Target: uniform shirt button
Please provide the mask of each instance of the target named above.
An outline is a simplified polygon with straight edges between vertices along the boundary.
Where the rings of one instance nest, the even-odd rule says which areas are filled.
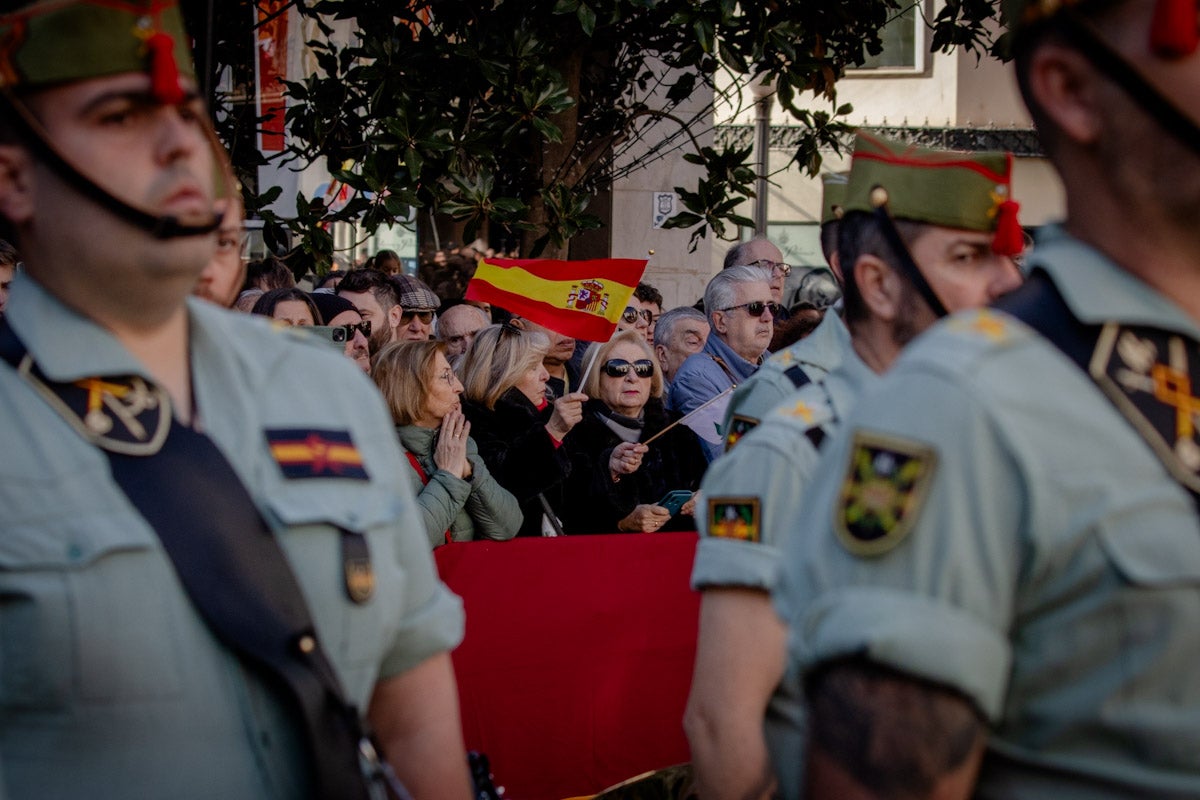
[[[298,640],[297,645],[301,652],[307,654],[312,653],[316,646],[316,640],[310,635],[304,635]]]

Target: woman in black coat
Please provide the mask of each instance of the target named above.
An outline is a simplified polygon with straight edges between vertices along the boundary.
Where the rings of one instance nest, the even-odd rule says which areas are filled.
[[[563,443],[582,416],[583,393],[570,393],[550,404],[545,395],[548,374],[542,362],[550,344],[544,335],[507,324],[488,326],[479,332],[462,362],[462,411],[467,418],[481,458],[496,481],[516,497],[525,519],[517,536],[554,536],[562,532],[560,519],[567,504],[562,485],[571,469]]]
[[[566,481],[567,505],[563,508],[566,533],[605,533],[668,530],[696,530],[692,514],[694,497],[674,516],[656,503],[672,490],[697,490],[707,463],[696,434],[684,425],[677,425],[648,445],[642,444],[671,424],[662,404],[662,372],[643,336],[636,331],[625,331],[606,343],[592,345],[584,359],[584,365],[595,361],[584,387],[591,398],[584,407],[583,418],[565,446],[570,455],[571,472]]]

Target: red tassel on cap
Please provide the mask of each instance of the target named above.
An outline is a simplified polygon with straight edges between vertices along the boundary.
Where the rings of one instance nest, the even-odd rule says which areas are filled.
[[[999,205],[997,224],[992,245],[993,251],[1000,255],[1015,256],[1022,252],[1025,246],[1025,240],[1023,231],[1018,219],[1019,203],[1011,200],[1006,200]]]
[[[179,72],[174,55],[174,42],[171,36],[162,32],[156,32],[147,39],[146,46],[149,58],[149,71],[152,83],[151,90],[154,97],[161,103],[171,105],[180,103],[184,97],[184,92],[180,84]]]
[[[1196,0],[1157,0],[1152,23],[1150,42],[1151,49],[1158,56],[1171,59],[1184,57],[1195,52],[1200,41],[1200,28],[1198,28]]]

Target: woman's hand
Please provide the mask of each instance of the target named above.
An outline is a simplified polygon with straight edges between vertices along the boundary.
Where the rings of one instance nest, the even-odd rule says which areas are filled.
[[[701,499],[701,492],[695,491],[689,499],[680,509],[679,513],[683,515],[694,516],[694,513],[696,505]]]
[[[433,454],[435,466],[465,480],[471,476],[471,467],[467,455],[467,439],[470,429],[470,424],[458,408],[447,413],[442,421],[437,445]]]
[[[634,473],[641,465],[643,456],[649,450],[645,444],[623,442],[614,448],[609,460],[609,469],[614,482],[619,481],[620,476]]]
[[[618,531],[650,532],[657,531],[670,520],[671,516],[667,509],[657,505],[649,504],[639,504],[624,518],[618,522]]]
[[[582,418],[582,407],[588,396],[582,392],[568,393],[554,401],[554,409],[550,418],[545,427],[552,437],[559,441],[563,440],[570,431]]]

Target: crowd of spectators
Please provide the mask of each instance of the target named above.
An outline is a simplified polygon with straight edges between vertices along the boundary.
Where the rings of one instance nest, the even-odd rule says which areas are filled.
[[[662,293],[641,282],[621,314],[615,335],[607,342],[579,342],[528,319],[461,297],[478,258],[495,254],[482,243],[430,254],[416,275],[406,274],[400,256],[384,249],[353,268],[298,282],[285,260],[272,256],[247,263],[241,256],[242,210],[228,209],[220,230],[218,251],[193,291],[202,300],[268,318],[268,323],[338,348],[372,378],[392,416],[397,437],[406,454],[430,544],[514,537],[694,529],[695,494],[714,448],[682,417],[726,387],[751,374],[766,354],[773,328],[779,271],[734,263],[711,280],[702,303],[664,310]],[[17,252],[0,240],[0,314],[18,261]],[[668,494],[692,495],[669,508],[661,503]]]

